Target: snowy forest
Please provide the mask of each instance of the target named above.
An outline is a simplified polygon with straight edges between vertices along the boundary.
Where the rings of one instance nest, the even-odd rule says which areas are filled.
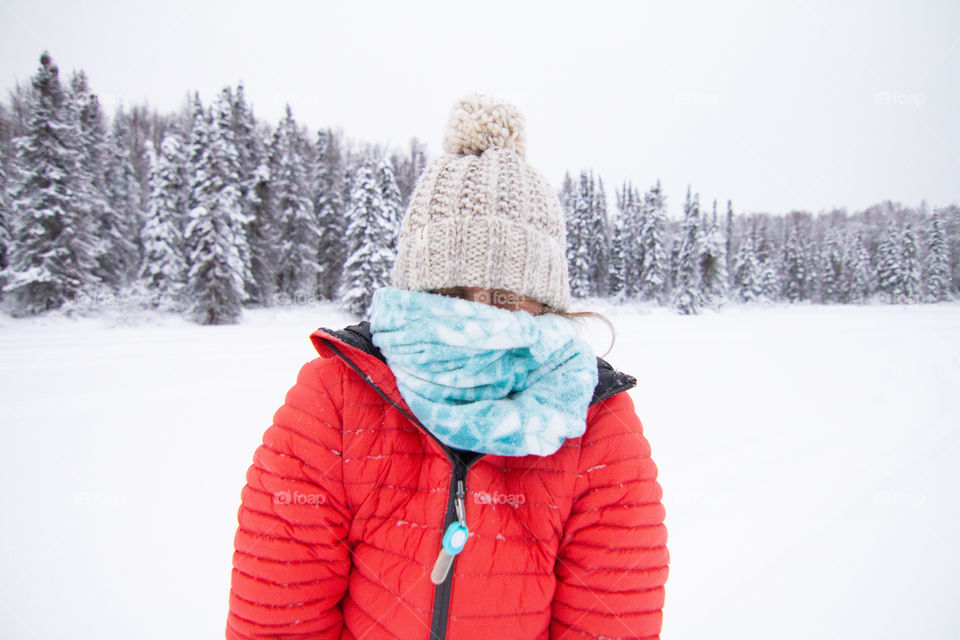
[[[119,109],[108,119],[82,70],[63,80],[48,52],[28,83],[15,87],[0,108],[0,306],[18,318],[58,309],[70,312],[112,303],[179,312],[202,324],[236,323],[244,307],[335,301],[347,312],[365,317],[374,289],[390,283],[396,237],[406,203],[428,158],[426,147],[414,137],[403,151],[348,140],[334,127],[312,131],[296,121],[290,108],[276,126],[256,118],[241,85],[226,88],[207,106],[195,92],[178,114],[160,114],[146,106]],[[861,211],[734,214],[732,202],[704,204],[690,186],[674,220],[658,179],[645,191],[628,182],[616,188],[610,202],[602,178],[585,169],[565,177],[558,194],[566,213],[570,285],[575,298],[603,297],[616,301],[648,301],[688,314],[729,303],[779,302],[829,304],[924,303],[955,299],[960,291],[960,207],[951,205],[930,211],[924,203],[913,209],[888,200]]]

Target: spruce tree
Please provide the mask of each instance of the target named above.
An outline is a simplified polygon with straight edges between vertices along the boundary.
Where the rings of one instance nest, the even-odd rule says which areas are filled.
[[[147,215],[143,232],[144,258],[141,267],[140,278],[155,307],[171,310],[179,309],[186,272],[186,266],[183,254],[184,250],[178,218],[184,205],[183,180],[179,165],[179,140],[174,134],[164,139],[158,156],[151,141],[147,141],[146,151],[150,168]]]
[[[761,297],[767,301],[774,301],[778,300],[780,291],[782,287],[779,275],[779,271],[776,260],[772,252],[766,261],[760,263],[759,267],[761,275],[761,280],[760,284],[761,290]]]
[[[95,248],[89,214],[78,202],[76,187],[78,165],[81,160],[80,133],[70,115],[67,99],[58,77],[58,69],[48,53],[44,52],[24,105],[27,119],[25,134],[15,138],[11,197],[12,215],[10,253],[4,275],[4,290],[12,295],[14,314],[32,314],[54,309],[90,290]]]
[[[843,303],[848,301],[850,292],[846,289],[845,276],[845,263],[841,242],[832,228],[827,233],[824,245],[820,254],[821,302],[826,303]]]
[[[607,204],[607,197],[602,178],[598,176],[596,186],[593,192],[593,203],[590,209],[590,220],[587,228],[591,230],[587,238],[586,247],[590,265],[590,290],[592,295],[601,296],[607,295],[606,286],[609,267],[610,222],[608,217]]]
[[[665,295],[671,300],[676,290],[676,284],[678,280],[677,276],[680,260],[680,255],[682,239],[676,232],[671,242],[669,265],[667,271],[667,281],[665,287]]]
[[[701,266],[701,295],[705,303],[715,307],[721,303],[726,293],[727,272],[725,251],[726,239],[719,225],[716,209],[716,201],[714,201],[712,218],[703,240],[700,262]]]
[[[902,264],[903,268],[901,279],[901,296],[904,301],[910,303],[919,303],[924,301],[924,291],[917,239],[912,224],[908,222],[904,227],[901,239],[903,260]]]
[[[737,299],[743,302],[750,302],[758,300],[762,294],[762,286],[760,268],[753,245],[753,235],[749,234],[741,240],[734,263],[735,265],[733,280],[734,289]]]
[[[592,175],[583,170],[580,175],[579,186],[575,196],[572,200],[572,211],[568,211],[567,226],[567,257],[571,295],[576,298],[583,298],[593,294],[591,277],[593,269],[589,254],[591,229],[589,225],[593,220],[595,200],[594,195],[595,185]]]
[[[10,131],[11,127],[5,107],[0,102],[0,298],[4,297],[3,292],[4,279],[2,274],[7,265],[12,242],[11,232],[12,216],[12,209],[8,193],[9,186],[7,164],[12,155],[10,141],[11,135]]]
[[[271,163],[269,155],[264,154],[260,158],[260,162],[254,170],[247,192],[247,214],[249,218],[247,225],[247,236],[251,255],[250,268],[256,287],[256,296],[250,301],[265,305],[271,305],[277,297],[277,277],[281,230],[277,221],[275,208],[273,183],[271,179]]]
[[[626,182],[617,197],[617,214],[615,220],[620,229],[616,232],[619,236],[616,261],[616,268],[618,283],[618,292],[622,299],[632,299],[638,295],[642,265],[639,258],[640,244],[639,230],[641,213],[637,194],[632,184]]]
[[[260,196],[256,191],[262,177],[260,170],[266,164],[265,153],[261,139],[256,130],[256,122],[251,108],[246,101],[243,84],[239,82],[235,94],[225,93],[232,101],[230,106],[232,137],[237,153],[237,165],[238,185],[242,217],[243,233],[246,243],[241,257],[245,265],[244,284],[245,302],[263,305],[272,302],[273,290],[271,282],[273,274],[268,277],[264,273],[264,247],[257,242],[262,239],[262,231],[258,217]]]
[[[333,300],[340,285],[345,260],[344,239],[346,228],[344,215],[343,186],[344,179],[343,162],[339,141],[330,129],[319,132],[317,142],[317,166],[315,170],[316,181],[313,199],[315,214],[319,231],[317,295],[320,300]]]
[[[849,271],[849,302],[856,303],[862,303],[869,299],[872,292],[873,280],[869,254],[864,246],[861,234],[857,234],[856,238],[849,239],[846,250],[846,261]]]
[[[936,209],[932,215],[927,248],[924,273],[924,282],[927,301],[938,302],[946,299],[951,288],[950,257],[945,234],[939,213]]]
[[[611,240],[608,269],[607,290],[610,297],[619,303],[625,299],[625,280],[624,237],[625,217],[622,198],[618,196],[617,201],[618,205],[614,215],[611,233]]]
[[[778,301],[782,286],[780,275],[782,268],[775,250],[775,243],[771,240],[768,225],[769,221],[767,217],[760,217],[759,222],[755,221],[752,230],[752,234],[754,238],[753,245],[757,258],[760,289],[760,298],[765,301]]]
[[[189,316],[201,324],[226,324],[235,322],[240,318],[244,279],[244,267],[240,255],[236,221],[240,216],[239,193],[230,164],[230,152],[224,139],[199,101],[199,97],[194,98],[194,119],[189,153],[191,182],[188,219],[185,231],[189,266],[186,289]]]
[[[734,226],[734,216],[732,206],[732,201],[728,199],[727,204],[726,223],[724,231],[726,240],[725,247],[726,266],[728,275],[728,279],[727,284],[729,284],[733,269],[733,247],[732,243]]]
[[[312,300],[315,293],[319,266],[317,262],[320,234],[310,196],[301,153],[299,133],[288,104],[285,117],[279,125],[273,140],[271,175],[274,201],[282,234],[279,254],[277,282],[279,293],[292,301]]]
[[[696,314],[703,304],[701,277],[702,234],[699,206],[699,194],[692,198],[688,187],[684,208],[684,218],[681,232],[674,295],[674,306],[682,314]]]
[[[783,288],[782,295],[789,302],[794,303],[804,299],[808,288],[808,277],[807,260],[801,238],[801,233],[798,225],[795,221],[790,227],[785,245],[783,259]]]
[[[878,288],[890,303],[900,302],[903,265],[902,245],[896,229],[891,220],[879,244],[877,252],[877,272]]]
[[[108,201],[108,191],[105,179],[109,149],[104,117],[96,96],[90,91],[85,74],[81,71],[72,75],[67,103],[69,119],[77,135],[79,160],[74,177],[74,204],[94,226],[97,264],[93,274],[99,282],[116,291],[120,285],[128,284],[135,274],[125,273],[129,266],[124,261],[125,257],[131,259],[136,255],[136,246],[129,230],[125,231],[122,223]],[[121,232],[127,233],[121,245],[117,249],[115,238]],[[119,257],[111,254],[115,250],[119,252]]]
[[[140,189],[130,151],[130,118],[121,108],[116,111],[107,144],[105,185],[107,206],[97,220],[98,249],[97,254],[97,274],[101,281],[118,291],[129,284],[136,277],[141,261],[140,235],[144,217],[141,210]]]
[[[392,167],[388,162],[381,161],[377,168],[377,180],[383,211],[382,215],[387,226],[384,230],[385,236],[387,240],[384,245],[395,257],[397,249],[397,241],[403,213],[402,202],[402,197],[398,187]],[[392,258],[387,269],[388,279],[394,263]]]
[[[659,181],[645,193],[643,208],[644,214],[639,243],[642,260],[640,267],[639,293],[644,299],[660,301],[664,294],[667,277],[668,262],[664,246],[666,231],[666,200]]]
[[[342,308],[348,312],[365,318],[368,314],[373,292],[380,287],[388,286],[395,257],[390,247],[395,236],[395,221],[389,218],[383,200],[383,193],[378,180],[378,163],[371,157],[367,157],[355,170],[354,187],[346,217],[347,223],[346,240],[348,255],[344,268],[339,296]]]

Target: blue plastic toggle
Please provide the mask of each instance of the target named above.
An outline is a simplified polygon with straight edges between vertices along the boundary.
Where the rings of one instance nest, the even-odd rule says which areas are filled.
[[[442,539],[442,547],[449,555],[453,556],[458,554],[462,550],[469,535],[469,530],[463,523],[456,521],[449,525]]]

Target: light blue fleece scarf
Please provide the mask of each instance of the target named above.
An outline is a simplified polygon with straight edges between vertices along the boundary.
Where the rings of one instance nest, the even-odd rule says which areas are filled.
[[[444,444],[463,449],[508,456],[550,455],[559,449],[564,440],[584,434],[586,415],[598,378],[596,357],[588,344],[579,337],[573,321],[551,314],[535,316],[523,310],[511,311],[486,304],[425,292],[383,287],[374,291],[370,315],[371,341],[380,349],[396,378],[398,389],[415,416]]]

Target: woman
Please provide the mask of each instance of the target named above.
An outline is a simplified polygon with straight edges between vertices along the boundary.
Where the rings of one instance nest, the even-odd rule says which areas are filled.
[[[304,365],[256,452],[243,491],[235,544],[227,638],[474,639],[659,638],[669,559],[657,471],[628,390],[636,381],[593,354],[571,320],[563,215],[557,195],[542,176],[526,164],[523,118],[512,105],[475,93],[456,103],[445,134],[443,155],[430,163],[418,182],[401,225],[392,285],[374,290],[369,320],[339,330],[319,329],[310,336],[320,357]]]

